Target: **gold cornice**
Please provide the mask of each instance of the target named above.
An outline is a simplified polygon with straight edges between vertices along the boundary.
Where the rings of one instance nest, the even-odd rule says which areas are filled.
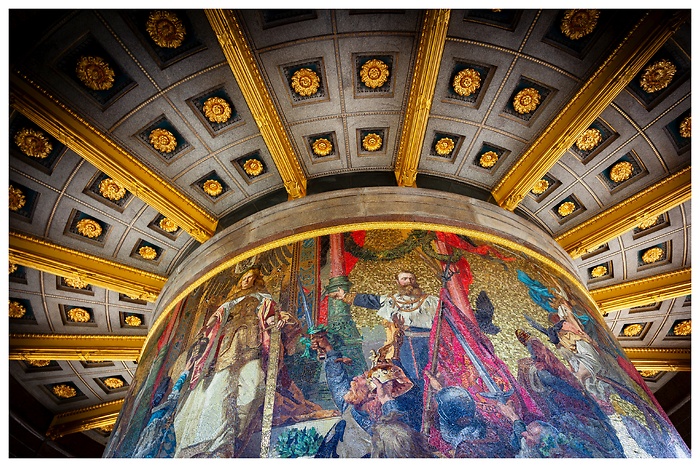
[[[294,150],[290,139],[263,79],[254,57],[236,16],[231,10],[211,10],[204,10],[212,28],[216,34],[223,52],[263,138],[279,172],[290,199],[300,198],[306,195],[306,187],[307,181],[297,155]]]
[[[644,190],[630,197],[571,229],[554,238],[573,258],[577,258],[628,231],[646,219],[653,218],[691,199],[691,169],[690,166],[664,179]]]
[[[597,304],[600,311],[604,314],[609,312],[648,304],[691,294],[691,267],[680,270],[664,273],[649,277],[625,282],[597,289],[591,290],[590,295]]]
[[[56,414],[53,419],[46,434],[50,438],[54,440],[63,436],[70,434],[113,425],[117,419],[124,402],[124,399],[113,401],[77,410]]]
[[[136,297],[149,301],[155,301],[166,281],[166,277],[55,244],[33,236],[13,231],[9,231],[9,260],[14,263],[67,278],[79,279],[90,284]]]
[[[407,105],[397,155],[395,170],[396,179],[399,186],[415,187],[416,176],[433,98],[445,44],[450,18],[450,10],[426,10],[421,32],[420,41],[418,47]]]
[[[538,181],[552,168],[563,154],[575,143],[577,139],[614,100],[680,26],[684,18],[683,14],[673,13],[678,10],[654,10],[644,16],[616,49],[595,72],[536,140],[515,163],[492,190],[493,197],[497,204],[508,210],[513,211],[533,186]]]
[[[157,174],[109,138],[20,72],[10,73],[10,105],[97,168],[125,187],[129,191],[162,214],[172,220],[198,241],[203,242],[207,240],[216,232],[217,220]]]
[[[626,355],[634,365],[638,371],[650,370],[665,371],[691,371],[691,348],[624,348]]]
[[[101,335],[32,334],[9,334],[9,360],[62,360],[105,361],[112,360],[123,361],[138,361],[145,340],[145,336]]]

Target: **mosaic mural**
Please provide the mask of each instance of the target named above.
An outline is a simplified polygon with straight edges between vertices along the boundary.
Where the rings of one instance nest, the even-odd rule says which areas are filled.
[[[367,230],[312,238],[270,250],[234,265],[201,284],[171,310],[150,339],[106,452],[106,457],[275,457],[279,458],[446,457],[528,458],[533,457],[689,457],[688,449],[581,289],[560,273],[505,241],[484,242],[485,236],[414,230]]]

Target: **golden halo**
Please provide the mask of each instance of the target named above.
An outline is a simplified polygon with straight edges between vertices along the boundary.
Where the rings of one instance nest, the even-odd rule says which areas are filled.
[[[540,102],[541,97],[539,92],[533,88],[525,88],[517,93],[513,101],[513,106],[516,111],[521,114],[524,114],[532,112],[536,109]]]
[[[455,147],[455,142],[451,138],[445,137],[436,142],[435,149],[436,153],[440,155],[449,155]]]
[[[313,142],[312,147],[313,152],[317,155],[321,156],[325,156],[329,154],[333,151],[333,147],[332,142],[325,138],[319,138]]]
[[[76,225],[76,228],[80,234],[86,237],[91,238],[95,238],[99,237],[102,233],[102,228],[100,224],[96,221],[92,219],[85,218],[78,221]]]
[[[295,92],[301,96],[310,96],[314,94],[318,91],[320,80],[319,76],[312,70],[308,68],[301,68],[294,73],[291,80],[292,87]]]
[[[570,10],[567,10],[560,24],[560,28],[563,34],[570,39],[575,40],[579,39],[591,33],[595,29],[600,14],[599,10],[574,9]]]
[[[540,195],[544,193],[549,187],[549,182],[545,179],[541,179],[537,182],[536,182],[531,191],[536,195]]]
[[[383,142],[381,136],[375,133],[369,133],[363,138],[362,143],[362,147],[366,150],[371,152],[379,150],[381,147]]]
[[[387,65],[383,61],[376,59],[371,59],[363,64],[360,71],[361,80],[368,88],[377,88],[383,86],[387,80],[389,75],[389,70]]]
[[[594,128],[589,128],[580,135],[576,142],[576,145],[579,150],[585,151],[589,151],[593,149],[601,143],[602,139],[602,134],[598,129]]]
[[[172,152],[177,146],[177,142],[175,137],[172,132],[161,128],[157,128],[152,130],[149,136],[150,142],[155,149],[161,152],[168,153]]]
[[[569,215],[574,212],[575,208],[575,204],[570,201],[569,201],[562,203],[558,208],[558,213],[563,217],[565,217]]]
[[[13,300],[9,300],[9,318],[21,318],[25,315],[27,310],[23,305],[18,302]]]
[[[178,226],[170,219],[166,217],[163,217],[159,222],[159,227],[163,230],[170,233],[175,232],[178,228]]]
[[[615,182],[618,183],[628,180],[631,176],[633,172],[633,166],[630,162],[626,161],[620,161],[614,165],[610,170],[610,179]]]
[[[176,14],[166,11],[155,11],[150,13],[149,17],[146,24],[146,30],[153,41],[159,46],[165,48],[178,48],[182,43],[186,34],[186,30],[183,24]]]
[[[646,264],[650,264],[658,261],[662,259],[664,255],[663,249],[659,247],[652,247],[644,252],[642,256],[642,261]]]
[[[256,159],[253,158],[246,160],[243,166],[244,171],[249,175],[253,177],[260,175],[264,170],[262,162]]]
[[[671,62],[669,60],[663,59],[647,67],[640,78],[640,85],[645,92],[650,93],[656,92],[667,87],[671,82],[677,70],[676,66]]]
[[[26,205],[26,198],[24,194],[21,189],[17,188],[12,185],[9,185],[9,199],[8,197],[9,205],[9,209],[13,211],[17,211]]]
[[[102,57],[84,56],[78,60],[76,67],[76,74],[79,80],[88,88],[97,91],[103,91],[112,88],[114,81],[115,72]]]
[[[156,258],[157,257],[157,253],[155,249],[149,246],[144,246],[139,248],[138,252],[141,257],[148,260],[152,260]]]
[[[498,160],[499,157],[498,154],[493,151],[489,151],[481,155],[479,162],[480,166],[484,168],[490,168],[494,166]]]
[[[110,178],[106,178],[100,182],[99,190],[102,196],[113,201],[117,201],[123,198],[126,194],[126,189],[120,184],[114,180]]]
[[[471,68],[466,68],[457,73],[453,80],[453,88],[456,93],[461,96],[468,96],[475,92],[481,85],[481,78],[479,73],[475,70]]]
[[[84,323],[90,321],[90,316],[89,312],[82,308],[77,307],[70,309],[67,313],[67,315],[70,320],[74,322],[80,322]]]
[[[219,97],[211,97],[204,102],[203,107],[204,114],[211,122],[218,123],[225,123],[231,116],[232,112],[231,107],[227,101]]]
[[[204,182],[202,189],[209,195],[213,197],[220,195],[223,191],[223,187],[221,183],[217,180],[210,179]]]
[[[23,128],[15,134],[14,141],[23,153],[28,156],[42,159],[47,157],[51,152],[53,148],[51,143],[43,132],[28,128]]]

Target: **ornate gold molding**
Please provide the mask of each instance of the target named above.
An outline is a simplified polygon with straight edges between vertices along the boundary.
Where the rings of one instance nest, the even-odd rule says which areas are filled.
[[[562,155],[575,143],[578,138],[627,86],[684,21],[685,17],[676,10],[654,10],[644,16],[616,49],[595,72],[536,140],[522,155],[492,190],[492,194],[497,204],[508,210],[513,211],[531,189],[556,163]]]
[[[14,263],[67,278],[79,279],[90,284],[122,293],[148,301],[155,301],[166,281],[167,277],[135,268],[69,248],[54,244],[45,240],[17,232],[9,231],[9,260]]]
[[[661,214],[691,199],[691,169],[690,166],[666,178],[569,230],[554,238],[573,258],[577,258],[628,231],[636,226],[646,219],[655,218]]]
[[[94,335],[37,334],[9,334],[9,360],[61,360],[104,361],[113,360],[124,361],[138,361],[145,340],[144,336]]]
[[[624,348],[626,355],[634,365],[638,371],[650,370],[667,371],[691,371],[691,348]]]
[[[395,174],[398,185],[403,186],[415,187],[416,175],[435,89],[449,24],[450,10],[427,10],[422,26],[420,40],[417,51],[409,96],[400,139],[395,168]]]
[[[97,168],[125,187],[129,191],[165,216],[171,219],[198,241],[203,242],[210,238],[216,230],[217,220],[157,174],[66,106],[19,72],[10,73],[10,105]]]
[[[205,10],[206,15],[217,36],[219,43],[249,108],[279,172],[290,199],[305,197],[307,181],[297,155],[294,150],[289,136],[275,107],[269,92],[265,86],[258,66],[236,16],[231,10]]]
[[[50,425],[46,434],[49,438],[54,440],[63,436],[92,429],[106,427],[114,424],[124,403],[124,399],[113,401],[77,410],[60,413],[55,415]]]
[[[664,273],[649,277],[625,282],[597,289],[591,290],[590,295],[597,304],[603,314],[613,311],[644,305],[664,300],[691,294],[691,267],[680,270]]]

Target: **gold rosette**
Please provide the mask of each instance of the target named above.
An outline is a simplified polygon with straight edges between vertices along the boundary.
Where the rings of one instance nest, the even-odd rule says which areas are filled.
[[[563,34],[570,39],[575,40],[579,39],[593,32],[597,24],[600,13],[600,10],[575,9],[567,10],[560,24],[560,28]]]
[[[126,317],[125,318],[124,320],[127,325],[132,327],[136,327],[141,325],[141,320],[140,318],[136,316],[131,315]]]
[[[631,324],[625,327],[623,331],[623,334],[627,337],[635,337],[640,335],[644,328],[642,324],[636,323],[635,324]]]
[[[388,66],[382,61],[378,59],[371,59],[363,64],[360,70],[360,77],[365,86],[374,89],[383,86],[387,81],[389,74]]]
[[[673,326],[673,334],[679,336],[687,336],[691,334],[691,320],[685,320]]]
[[[152,260],[156,258],[157,257],[157,253],[155,249],[149,246],[144,246],[140,248],[139,248],[138,252],[141,257],[148,260]]]
[[[657,375],[662,371],[659,370],[643,370],[639,371],[640,375],[644,378],[651,378]]]
[[[84,56],[78,60],[76,67],[76,74],[79,80],[88,88],[97,91],[102,91],[111,89],[114,83],[115,72],[102,57]]]
[[[109,388],[112,389],[116,389],[120,388],[124,386],[124,382],[122,379],[115,377],[109,377],[104,380],[104,384]]]
[[[76,396],[77,392],[74,388],[69,386],[65,384],[57,384],[52,387],[52,392],[58,397],[64,399],[68,399]]]
[[[26,198],[24,194],[21,189],[17,188],[12,185],[9,185],[9,195],[8,199],[9,209],[13,211],[17,211],[24,207],[26,203]]]
[[[150,13],[149,17],[146,24],[146,29],[150,37],[159,47],[168,48],[178,48],[182,43],[186,34],[186,29],[181,21],[176,14],[166,11],[155,11]]]
[[[645,92],[649,93],[653,93],[665,88],[670,84],[677,70],[675,65],[671,62],[669,60],[663,59],[645,68],[640,78],[640,85]]]
[[[159,128],[155,128],[150,134],[149,138],[152,145],[155,149],[161,152],[168,153],[172,152],[177,146],[177,142],[175,137],[172,132],[165,129]]]
[[[67,315],[70,320],[74,322],[80,322],[84,323],[90,321],[90,315],[88,311],[82,308],[77,307],[70,309],[67,313]]]
[[[23,305],[16,301],[9,300],[9,317],[17,319],[21,318],[25,315],[27,310]]]
[[[481,155],[479,162],[480,166],[484,168],[490,168],[494,166],[498,160],[499,157],[498,154],[493,151],[489,151]]]
[[[320,78],[314,71],[308,68],[301,68],[294,73],[291,80],[292,87],[295,92],[301,96],[311,96],[317,92],[320,84]]]
[[[320,138],[315,140],[312,145],[312,149],[314,153],[319,156],[324,156],[328,155],[333,151],[333,147],[332,142],[325,138]]]
[[[631,176],[633,172],[633,166],[630,162],[626,161],[621,161],[612,166],[610,170],[610,179],[615,182],[618,183],[628,180]]]
[[[691,136],[691,116],[686,116],[681,122],[679,126],[679,130],[681,137],[686,138],[690,138]]]
[[[539,92],[533,88],[525,88],[517,93],[513,101],[513,106],[516,111],[521,114],[524,114],[532,112],[538,107],[541,97]]]
[[[663,258],[664,252],[662,248],[658,247],[652,247],[644,252],[642,256],[642,261],[646,264],[650,264],[658,261]]]
[[[94,220],[85,218],[77,222],[76,228],[80,234],[86,237],[91,238],[95,238],[99,237],[102,233],[102,228],[100,224]]]
[[[23,128],[15,134],[14,141],[23,153],[28,156],[40,159],[46,158],[51,152],[53,148],[51,143],[43,132],[27,128]]]
[[[607,267],[603,265],[601,265],[594,267],[591,271],[591,277],[594,278],[598,278],[604,276],[608,271]]]
[[[175,232],[178,228],[178,226],[170,219],[166,217],[163,217],[159,222],[159,227],[166,232],[170,233]]]
[[[449,155],[455,147],[455,142],[451,138],[445,137],[436,142],[435,149],[436,153],[440,155]]]
[[[213,197],[220,195],[223,191],[223,187],[221,183],[217,180],[210,179],[204,182],[202,189],[209,195]]]
[[[100,182],[99,189],[102,196],[113,201],[117,201],[123,198],[126,194],[126,189],[120,184],[114,180],[110,178],[106,178]]]
[[[250,176],[254,177],[259,175],[263,172],[264,168],[262,162],[256,159],[249,159],[245,161],[243,167],[244,171]]]
[[[211,122],[218,123],[225,123],[231,116],[232,112],[231,107],[227,101],[219,97],[211,97],[204,102],[203,107],[204,114]]]
[[[382,145],[382,140],[381,136],[375,133],[369,133],[363,138],[362,143],[362,147],[367,151],[371,152],[376,151],[380,149]]]
[[[465,97],[470,95],[476,91],[481,85],[481,79],[480,74],[475,70],[470,68],[466,68],[457,73],[453,80],[453,89],[458,94]]]
[[[17,272],[18,267],[17,265],[11,262],[9,262],[9,274],[13,274],[16,270]]]
[[[549,187],[549,183],[546,179],[542,179],[537,182],[536,182],[531,191],[536,195],[540,195],[544,193]]]
[[[85,289],[89,284],[85,282],[79,278],[64,278],[65,283],[70,287],[78,289]]]
[[[576,141],[576,145],[579,150],[586,151],[590,151],[600,144],[602,141],[602,137],[601,132],[597,129],[593,128],[589,128],[580,135]]]
[[[36,367],[45,367],[49,365],[50,364],[50,360],[27,359],[26,361],[28,365]]]
[[[559,206],[557,210],[559,214],[563,217],[565,217],[569,215],[574,212],[575,208],[575,204],[570,201],[568,201],[563,203]]]
[[[637,229],[644,230],[656,225],[656,224],[658,220],[658,216],[657,216],[644,220],[637,225]]]

